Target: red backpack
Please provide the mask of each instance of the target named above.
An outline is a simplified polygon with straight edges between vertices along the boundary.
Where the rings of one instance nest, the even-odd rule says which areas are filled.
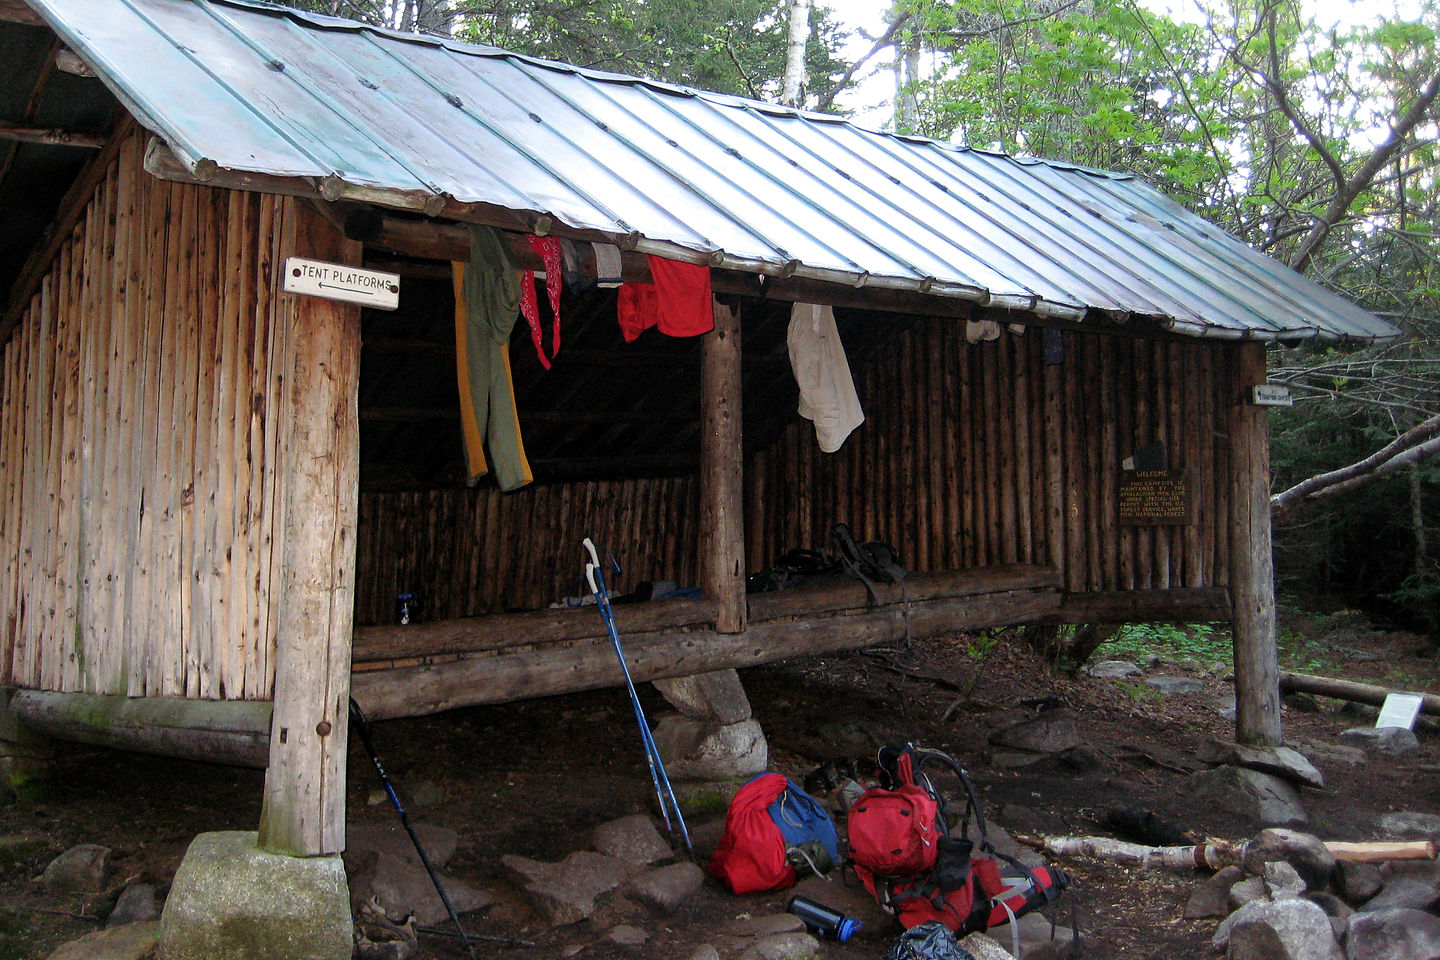
[[[793,885],[800,875],[828,872],[841,860],[835,826],[826,808],[781,774],[769,773],[757,776],[740,788],[728,807],[724,832],[711,861],[711,873],[736,894],[779,889]]]
[[[1030,868],[994,850],[987,839],[985,821],[969,777],[956,761],[944,754],[910,746],[882,748],[878,759],[883,784],[866,791],[849,809],[849,860],[867,890],[907,928],[936,919],[958,934],[990,928],[1056,899],[1069,882],[1068,876],[1057,868]],[[967,799],[959,837],[950,836],[950,808],[923,768],[937,762],[949,767],[965,788]],[[975,845],[967,836],[972,813],[978,826],[981,856],[972,856]],[[1016,876],[1002,878],[997,858],[1006,862]]]
[[[787,789],[788,782],[784,776],[772,773],[759,776],[742,786],[728,806],[724,832],[711,861],[710,872],[735,894],[740,894],[785,888],[796,883],[797,875],[787,858],[785,841],[767,808]]]

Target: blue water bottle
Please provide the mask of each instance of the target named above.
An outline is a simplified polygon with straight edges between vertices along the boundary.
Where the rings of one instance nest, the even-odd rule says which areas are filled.
[[[796,895],[790,901],[787,909],[802,920],[811,933],[819,937],[846,942],[861,928],[863,922],[851,918],[847,918],[844,914],[808,898]]]

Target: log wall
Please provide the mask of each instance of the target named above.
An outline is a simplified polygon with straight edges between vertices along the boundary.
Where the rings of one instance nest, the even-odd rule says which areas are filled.
[[[609,548],[623,569],[619,576],[606,575],[612,593],[623,593],[642,581],[666,579],[685,585],[696,584],[699,486],[695,477],[537,485],[506,495],[494,488],[363,494],[358,529],[356,624],[392,623],[396,614],[396,598],[403,593],[419,593],[423,619],[445,619],[524,609],[543,609],[562,598],[589,594],[583,578],[585,536]]]
[[[49,691],[221,699],[264,699],[273,690],[278,513],[275,495],[280,369],[271,359],[289,355],[271,323],[273,240],[295,208],[293,199],[158,182],[143,171],[144,137],[133,133],[122,146],[4,349],[3,405],[0,409],[0,600],[4,682]]]
[[[1234,351],[1212,342],[1147,339],[1062,331],[1063,362],[1046,364],[1043,330],[1003,331],[998,340],[970,344],[961,321],[926,320],[902,335],[854,374],[867,421],[835,455],[820,454],[809,423],[796,423],[748,465],[747,563],[755,569],[792,546],[828,547],[830,525],[847,521],[858,538],[895,542],[905,565],[916,570],[961,569],[1019,562],[1054,566],[1069,593],[1227,585],[1229,560],[1224,532],[1228,461],[1227,422]],[[1116,487],[1121,460],[1157,439],[1167,442],[1170,467],[1189,471],[1194,514],[1187,526],[1117,526]]]
[[[1041,329],[970,344],[962,320],[920,320],[853,370],[868,420],[835,455],[819,453],[810,423],[796,420],[773,445],[748,459],[745,477],[746,569],[759,570],[792,546],[830,549],[829,528],[841,519],[860,537],[896,542],[906,567],[923,572],[1023,563],[1054,567],[1071,594],[1227,586],[1230,554],[1225,536],[1233,346],[1201,341],[1145,339],[1063,331],[1064,361],[1047,366]],[[697,583],[698,486],[694,478],[546,485],[506,495],[492,489],[362,495],[357,624],[393,623],[397,594],[419,592],[426,620],[545,607],[560,596],[582,594],[580,542],[587,535],[610,546],[625,568],[620,590],[647,578]],[[1166,441],[1171,467],[1189,471],[1195,522],[1186,526],[1118,526],[1115,488],[1122,459],[1156,440]]]

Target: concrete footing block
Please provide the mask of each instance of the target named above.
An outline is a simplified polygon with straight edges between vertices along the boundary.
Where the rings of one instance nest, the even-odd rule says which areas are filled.
[[[353,950],[353,927],[344,867],[340,856],[297,858],[260,851],[255,832],[218,832],[199,835],[191,844],[176,874],[161,917],[159,960],[349,960]]]

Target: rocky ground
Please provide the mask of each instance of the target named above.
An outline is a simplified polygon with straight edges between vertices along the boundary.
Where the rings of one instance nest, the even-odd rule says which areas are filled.
[[[1252,838],[1265,818],[1306,819],[1302,830],[1326,840],[1364,841],[1440,832],[1440,826],[1393,815],[1436,810],[1440,739],[1423,716],[1415,743],[1392,755],[1374,744],[1344,742],[1345,730],[1373,725],[1373,713],[1325,700],[1291,698],[1284,709],[1287,740],[1311,761],[1324,786],[1292,785],[1309,774],[1289,772],[1278,789],[1252,790],[1208,741],[1231,736],[1231,687],[1223,672],[1175,661],[1142,664],[1137,675],[1113,677],[1056,674],[1012,638],[981,636],[775,664],[742,673],[751,706],[769,741],[769,767],[799,781],[825,759],[871,755],[880,744],[910,740],[951,753],[969,768],[992,821],[1013,837],[1133,834],[1135,807],[1195,838]],[[800,956],[816,947],[781,914],[794,891],[734,897],[643,829],[654,800],[628,698],[618,689],[374,725],[374,740],[456,902],[481,957],[667,960]],[[99,957],[96,946],[64,946],[103,928],[119,903],[127,918],[142,918],[160,902],[190,839],[204,831],[254,829],[259,817],[261,773],[81,748],[62,752],[43,798],[0,806],[0,958]],[[1052,913],[1059,942],[1078,927],[1086,956],[1134,960],[1206,956],[1224,916],[1253,898],[1249,914],[1341,911],[1346,894],[1277,905],[1294,880],[1277,867],[1234,892],[1228,885],[1249,875],[1146,869],[1084,856],[1059,859],[1075,882]],[[352,887],[419,906],[423,925],[442,927],[443,910],[427,904],[423,872],[395,865],[410,853],[367,758],[355,742],[350,771]],[[1307,648],[1311,670],[1411,689],[1436,688],[1435,662],[1412,636],[1369,633],[1321,638]],[[851,885],[810,879],[799,891],[867,920],[852,942],[820,944],[818,957],[878,960],[897,934]],[[1408,907],[1427,896],[1402,878],[1440,895],[1432,866],[1375,869],[1379,881]],[[592,895],[559,909],[534,893],[567,857],[560,877],[597,876]],[[689,816],[700,865],[720,837],[723,807]],[[452,937],[421,931],[415,957],[465,958],[465,947]],[[1027,923],[1029,957],[1065,955],[1046,920]],[[648,684],[640,692],[652,719],[670,708]]]

